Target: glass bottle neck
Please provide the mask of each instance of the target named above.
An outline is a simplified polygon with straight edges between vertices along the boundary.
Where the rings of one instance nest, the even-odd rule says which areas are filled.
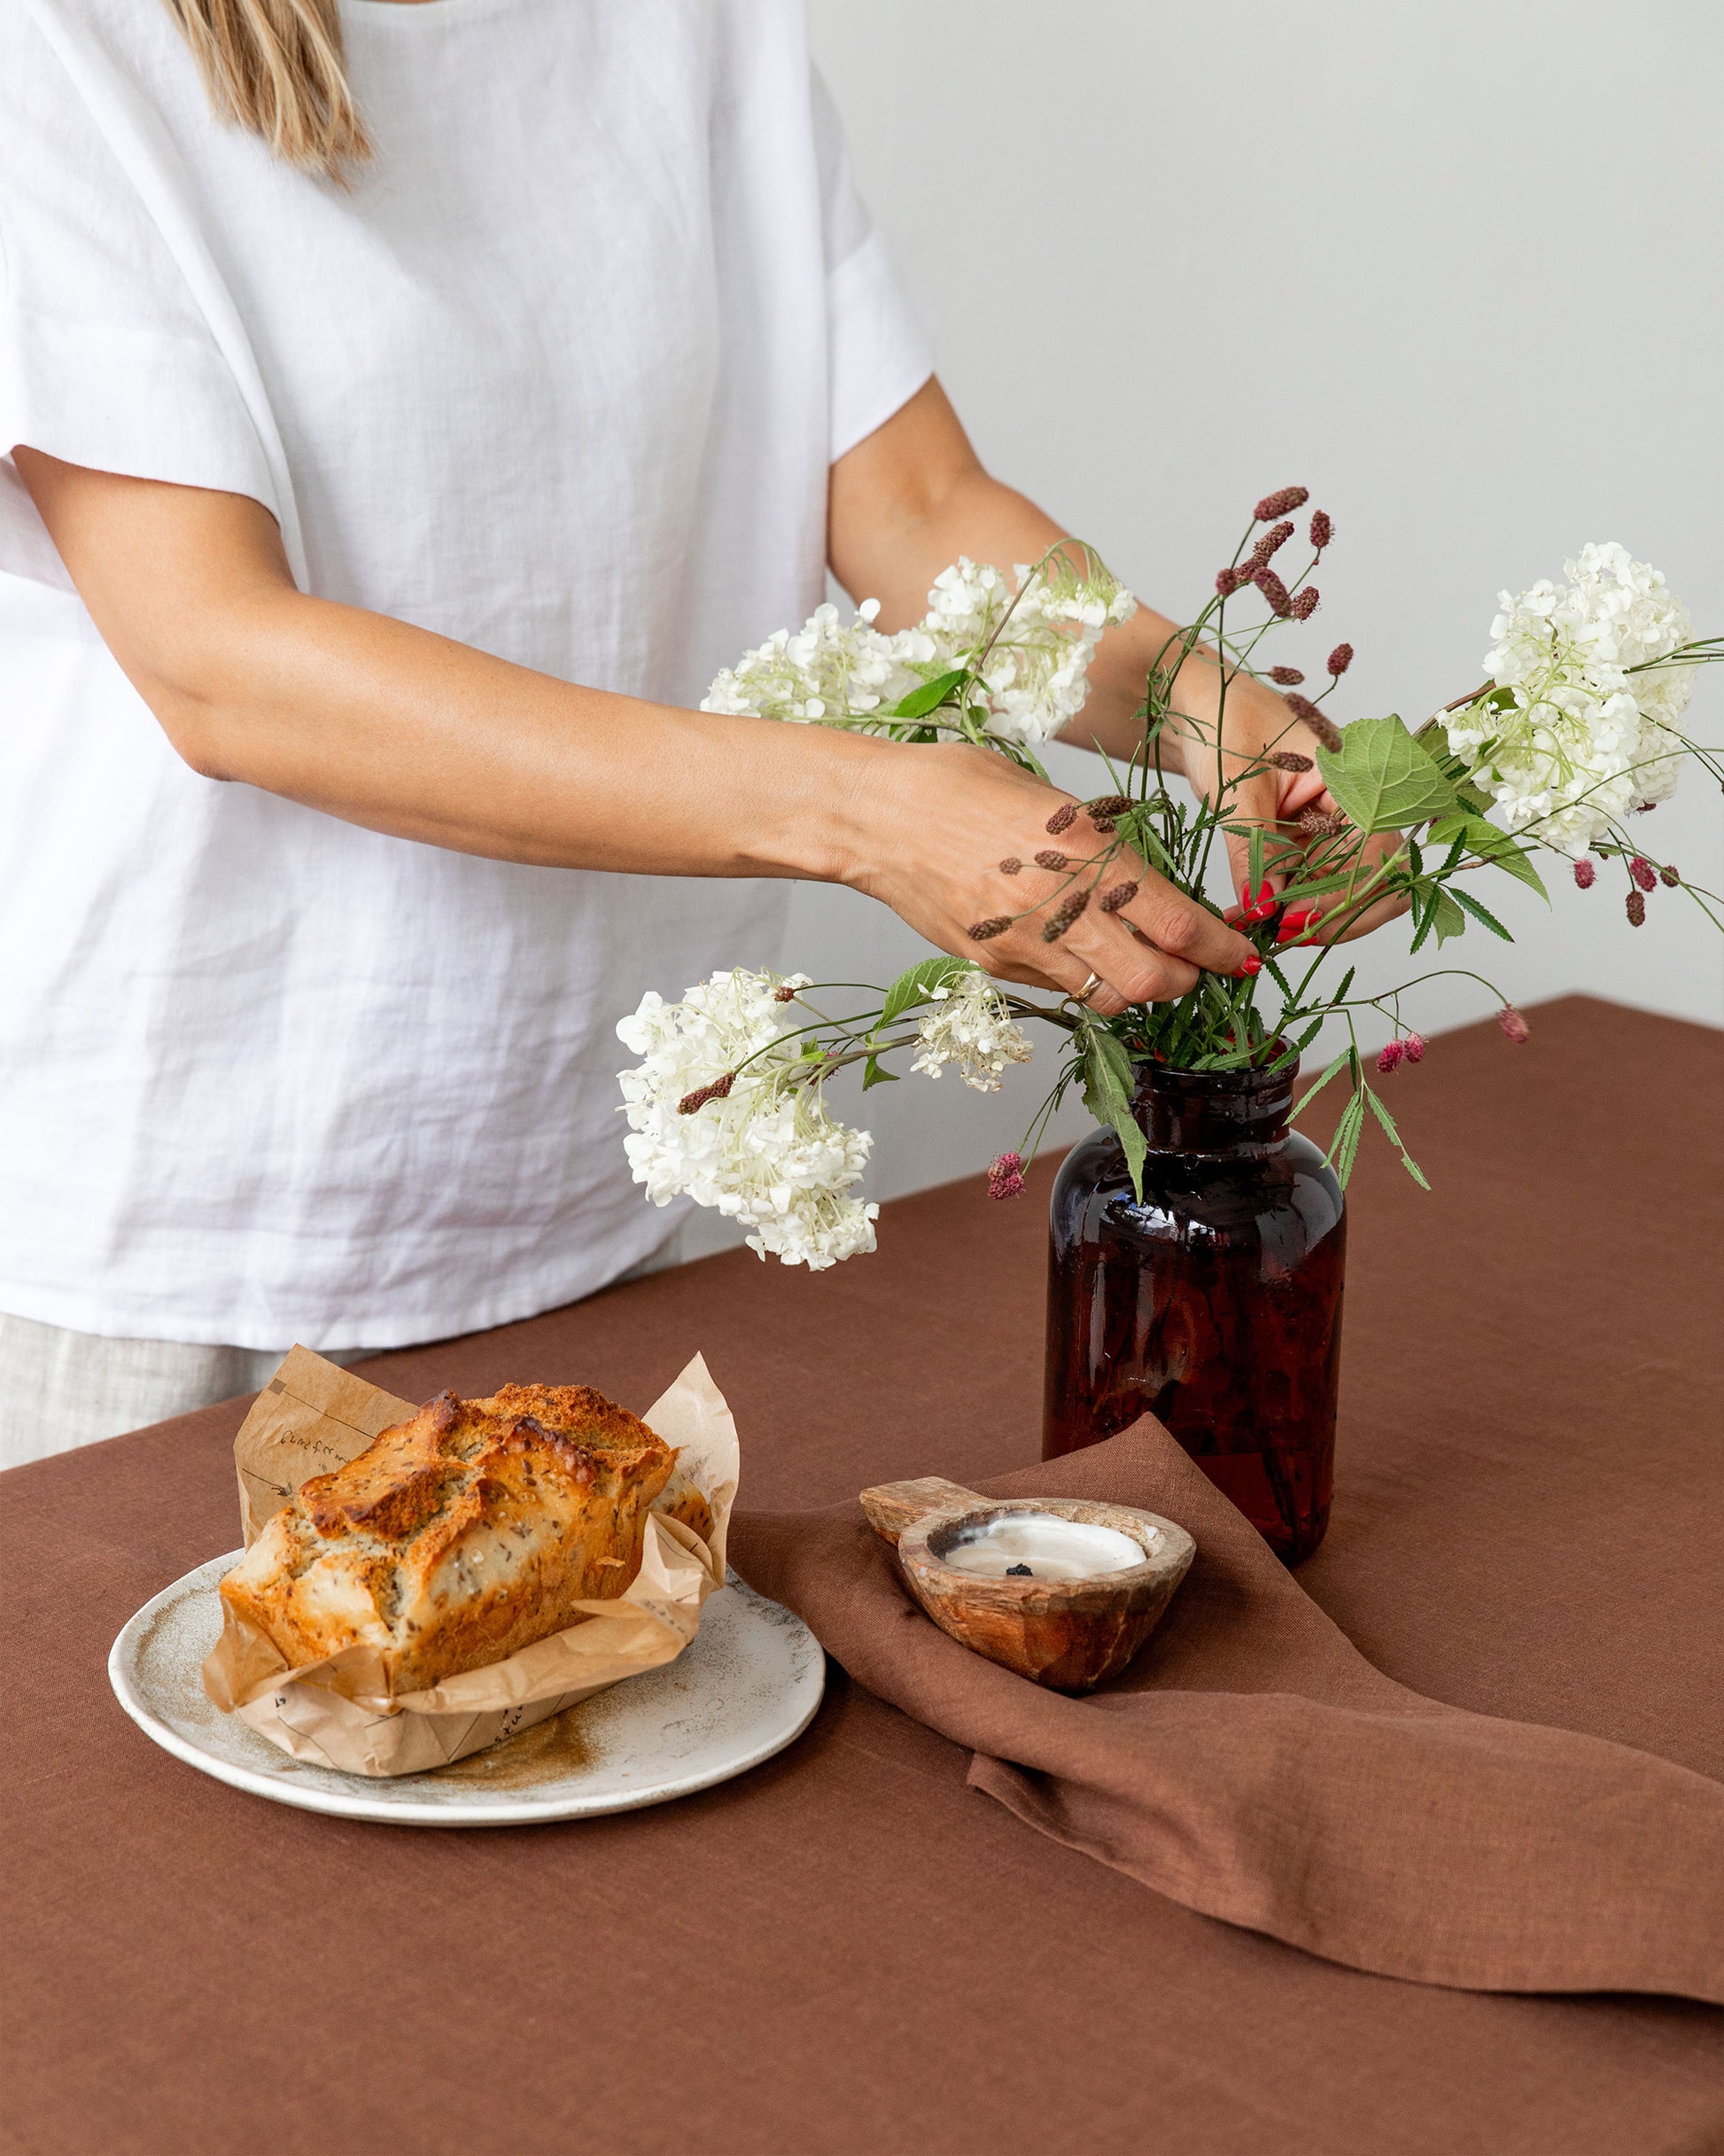
[[[1296,1064],[1273,1074],[1263,1070],[1198,1071],[1175,1070],[1153,1062],[1139,1065],[1132,1111],[1152,1150],[1215,1155],[1262,1154],[1284,1142],[1298,1072]]]

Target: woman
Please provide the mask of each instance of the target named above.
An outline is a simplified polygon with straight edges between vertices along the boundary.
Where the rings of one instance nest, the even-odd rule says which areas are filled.
[[[293,1339],[344,1356],[501,1323],[587,1293],[650,1257],[667,1224],[630,1185],[615,1117],[616,1020],[645,990],[774,955],[783,877],[829,879],[873,893],[936,944],[1113,1011],[1239,965],[1244,939],[1151,876],[1121,917],[1089,913],[1057,947],[1024,930],[974,946],[965,924],[1009,907],[994,863],[1044,843],[1048,790],[968,748],[903,745],[690,710],[718,666],[819,601],[826,566],[889,627],[920,617],[932,576],[960,552],[1003,564],[1036,557],[1060,527],[980,467],[937,382],[858,200],[791,0],[27,0],[0,21],[0,214],[7,284],[0,415],[0,699],[4,707],[0,1408],[5,1459],[28,1459],[254,1386]],[[1104,641],[1083,733],[1127,755],[1146,662],[1169,626],[1146,611]],[[1230,743],[1287,736],[1285,708],[1256,689],[1229,697]]]

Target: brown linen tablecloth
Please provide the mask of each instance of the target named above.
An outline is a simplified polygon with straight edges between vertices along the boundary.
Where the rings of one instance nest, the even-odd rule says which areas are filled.
[[[1088,1700],[1059,1697],[968,1651],[926,1618],[904,1587],[895,1558],[854,1502],[818,1512],[735,1514],[729,1555],[744,1578],[800,1614],[853,1679],[975,1754],[968,1779],[1027,1822],[1192,1908],[1375,1973],[1480,1990],[1674,1993],[1724,2007],[1724,1782],[1589,1735],[1468,1713],[1414,1694],[1368,1664],[1153,1416],[1103,1444],[982,1484],[990,1497],[1067,1497],[1139,1506],[1181,1523],[1198,1542],[1192,1569],[1157,1631],[1122,1677]],[[1724,1552],[1714,1576],[1724,1603]]]
[[[1195,2156],[1697,2156],[1724,2149],[1724,2013],[1677,2000],[1487,1996],[1363,1975],[1195,1914],[1026,1827],[965,1786],[969,1755],[839,1677],[806,1738],[754,1774],[675,1806],[570,1825],[451,1835],[328,1820],[249,1799],[187,1771],[127,1723],[106,1688],[106,1647],[143,1599],[233,1538],[233,1404],[0,1478],[6,1534],[5,2144],[36,2152],[500,2151],[622,2156],[1181,2150]],[[1717,1375],[1724,1039],[1703,1030],[1576,1000],[1535,1011],[1534,1041],[1517,1052],[1492,1025],[1440,1039],[1393,1102],[1438,1188],[1425,1198],[1378,1152],[1355,1179],[1336,1520],[1299,1580],[1379,1670],[1435,1701],[1609,1737],[1724,1779],[1717,1553],[1724,1540]],[[973,1181],[888,1208],[880,1255],[812,1279],[737,1255],[678,1270],[495,1334],[378,1359],[368,1374],[410,1397],[517,1378],[592,1382],[639,1407],[700,1347],[737,1411],[750,1506],[835,1504],[869,1483],[933,1472],[969,1483],[1022,1467],[1038,1391],[1045,1168],[1021,1206],[989,1207]],[[666,1980],[618,1995],[613,1975],[654,1937]]]

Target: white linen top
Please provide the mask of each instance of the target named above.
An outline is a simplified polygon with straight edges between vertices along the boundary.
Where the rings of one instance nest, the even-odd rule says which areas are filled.
[[[928,377],[929,360],[851,184],[834,114],[810,64],[799,0],[342,0],[351,81],[377,154],[350,191],[283,167],[253,136],[213,120],[189,51],[160,0],[13,0],[0,11],[0,450],[23,443],[82,465],[252,495],[275,515],[301,588],[412,622],[563,678],[648,698],[695,703],[718,667],[821,597],[827,464],[889,416]],[[98,639],[7,455],[0,494],[0,1310],[86,1332],[254,1347],[402,1344],[512,1319],[594,1290],[652,1251],[672,1223],[631,1183],[623,1150],[614,1025],[650,985],[672,996],[721,965],[776,962],[781,925],[776,885],[606,876],[500,864],[384,836],[185,767]]]

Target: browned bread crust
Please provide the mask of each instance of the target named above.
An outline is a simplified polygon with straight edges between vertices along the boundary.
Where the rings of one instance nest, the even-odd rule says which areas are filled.
[[[448,1676],[497,1662],[575,1621],[577,1601],[620,1596],[639,1572],[647,1512],[672,1474],[676,1454],[634,1415],[590,1388],[506,1385],[489,1398],[464,1401],[447,1392],[333,1474],[309,1479],[220,1584],[227,1605],[267,1633],[291,1667],[301,1667],[353,1644],[370,1644],[382,1655],[391,1693],[429,1688]]]

